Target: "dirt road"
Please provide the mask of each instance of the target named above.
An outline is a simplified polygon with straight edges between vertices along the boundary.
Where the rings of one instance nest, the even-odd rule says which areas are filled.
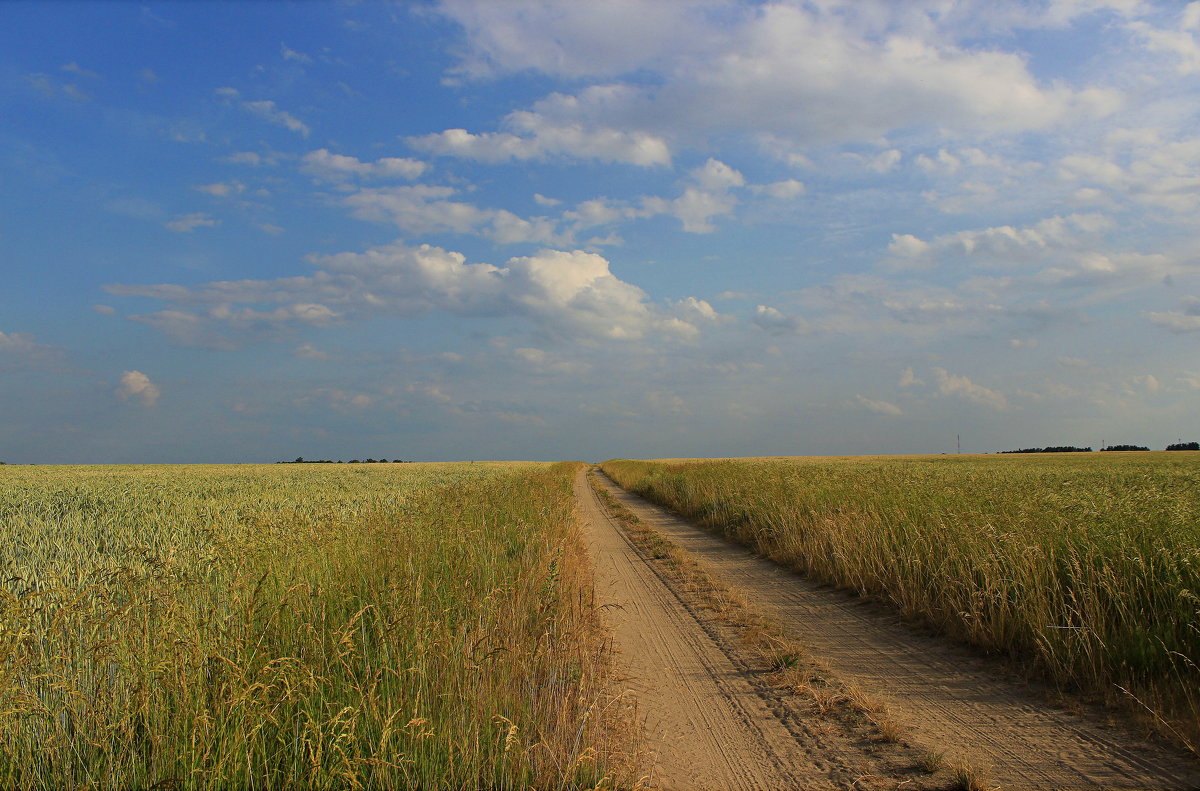
[[[881,769],[872,757],[836,734],[809,727],[783,708],[721,636],[646,561],[604,509],[581,472],[576,484],[596,578],[596,597],[613,632],[626,687],[636,695],[639,714],[644,720],[653,760],[652,787],[676,791],[772,791],[776,789],[895,788],[857,781],[876,777]]]
[[[1093,716],[1072,714],[1049,706],[1042,695],[998,674],[995,664],[935,638],[918,635],[878,609],[807,581],[717,536],[699,530],[600,477],[601,484],[642,521],[700,560],[710,572],[798,637],[842,679],[886,697],[918,746],[968,761],[1002,789],[1200,789],[1200,765],[1191,757],[1151,746],[1121,730],[1103,726]],[[865,759],[845,743],[825,743],[820,729],[776,716],[769,702],[706,634],[704,628],[624,538],[581,476],[577,491],[588,522],[599,597],[622,608],[614,619],[615,638],[659,753],[657,779],[665,789],[761,789],[849,787]]]

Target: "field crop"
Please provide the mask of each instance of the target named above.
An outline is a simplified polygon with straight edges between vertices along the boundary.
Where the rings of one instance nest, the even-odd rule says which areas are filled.
[[[193,788],[592,788],[613,772],[623,744],[609,739],[620,708],[606,697],[602,645],[591,608],[589,572],[579,553],[570,484],[577,464],[410,464],[133,467],[0,467],[0,788],[44,789]]]
[[[1145,715],[1144,722],[1170,739],[1197,749],[1200,735],[1200,453],[1113,453],[1100,455],[814,458],[710,461],[608,461],[601,466],[619,484],[743,542],[814,579],[888,600],[904,614],[989,651],[1005,653],[1065,688],[1095,692]]]

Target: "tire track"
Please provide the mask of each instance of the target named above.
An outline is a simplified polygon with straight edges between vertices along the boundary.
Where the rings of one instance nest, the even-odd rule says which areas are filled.
[[[930,748],[948,748],[950,757],[962,757],[1006,789],[1200,789],[1200,766],[1192,756],[1152,745],[1120,729],[1103,726],[1097,717],[1075,715],[1049,707],[1037,691],[998,676],[996,664],[942,640],[921,635],[901,625],[897,618],[835,591],[817,585],[718,536],[700,530],[601,477],[599,482],[645,523],[702,561],[711,572],[804,642],[842,678],[888,700],[894,713],[912,729],[914,741]]]
[[[850,787],[845,778],[852,770],[836,757],[813,751],[813,741],[798,738],[757,689],[750,675],[721,645],[637,551],[606,512],[581,471],[576,481],[576,493],[585,521],[587,539],[596,577],[597,604],[605,610],[626,676],[626,685],[635,695],[655,757],[652,781],[656,787],[681,791],[765,791],[779,789],[829,789]]]

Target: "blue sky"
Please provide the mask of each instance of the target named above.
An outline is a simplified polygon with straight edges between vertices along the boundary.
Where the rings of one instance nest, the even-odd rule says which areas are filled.
[[[0,461],[37,463],[267,461],[292,457],[446,459],[925,453],[995,450],[1045,444],[1139,443],[1159,447],[1200,433],[1200,4],[1072,0],[1049,2],[561,2],[451,0],[414,3],[0,3],[0,445]]]

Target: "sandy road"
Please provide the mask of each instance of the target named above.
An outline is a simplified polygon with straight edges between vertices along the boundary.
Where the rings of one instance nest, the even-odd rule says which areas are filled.
[[[915,633],[890,616],[825,587],[819,587],[731,542],[693,527],[669,513],[599,477],[600,483],[645,523],[702,561],[711,574],[738,592],[804,642],[843,679],[886,698],[901,720],[912,729],[914,743],[968,760],[1004,789],[1200,789],[1200,763],[1190,756],[1152,746],[1119,729],[1107,728],[1094,717],[1072,714],[1047,705],[1044,696],[1000,676],[994,664],[953,645]],[[718,684],[721,669],[702,661],[691,664],[673,649],[659,649],[660,634],[629,635],[629,623],[616,639],[636,668],[648,712],[657,710],[654,696],[665,696],[681,707],[686,696],[696,694],[686,724],[663,721],[662,733],[675,734],[703,730],[710,707],[738,697],[737,691],[706,688],[703,674],[710,673]],[[741,764],[762,779],[759,785],[701,785],[714,788],[820,788],[816,776],[803,776],[820,757],[782,767],[765,757],[728,754],[731,738],[722,731],[706,746],[686,748],[713,751],[726,757],[727,776],[737,778]],[[651,573],[635,568],[642,561],[619,546],[620,538],[607,532],[595,535],[599,577],[644,578]],[[654,594],[637,585],[615,583],[612,592],[640,609],[658,607]],[[693,757],[665,740],[662,761],[665,777],[693,765]],[[753,709],[737,712],[729,722],[761,723]],[[668,679],[676,674],[687,677],[682,687]],[[596,498],[591,491],[581,493],[581,499]]]
[[[739,646],[683,597],[642,556],[606,511],[581,472],[575,483],[596,578],[596,598],[613,633],[626,688],[635,694],[639,716],[643,719],[653,760],[652,787],[672,791],[775,791],[779,789],[876,789],[897,787],[896,768],[869,743],[858,743],[821,722],[805,722],[739,653]],[[904,788],[921,788],[911,782]]]

